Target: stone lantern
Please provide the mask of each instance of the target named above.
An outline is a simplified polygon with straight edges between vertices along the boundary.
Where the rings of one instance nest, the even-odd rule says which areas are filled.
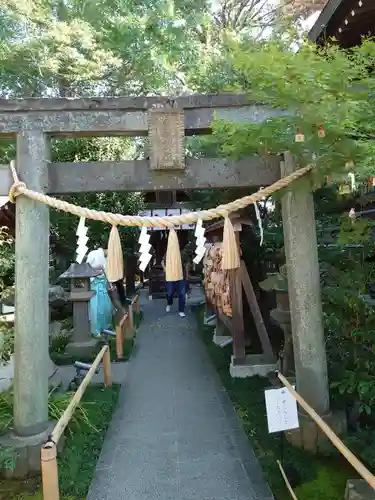
[[[58,279],[70,279],[70,293],[67,299],[73,303],[73,334],[71,342],[67,345],[67,352],[74,356],[89,356],[93,354],[96,344],[96,340],[92,338],[91,333],[89,311],[89,305],[90,299],[96,294],[90,288],[90,278],[100,275],[100,272],[96,271],[87,263],[72,263],[68,269]]]
[[[266,292],[274,291],[276,294],[276,301],[277,307],[270,312],[271,317],[277,322],[284,333],[284,344],[282,366],[282,371],[284,375],[294,375],[294,361],[293,344],[291,324],[291,318],[289,306],[289,300],[286,265],[280,267],[279,273],[272,273],[262,282],[258,285]]]

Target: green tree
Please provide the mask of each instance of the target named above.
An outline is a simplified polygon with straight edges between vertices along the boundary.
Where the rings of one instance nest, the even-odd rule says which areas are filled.
[[[332,171],[345,172],[347,168],[366,175],[374,157],[374,142],[371,138],[375,123],[373,101],[374,82],[369,77],[369,65],[375,55],[375,42],[365,39],[361,46],[345,51],[333,44],[322,49],[304,41],[297,52],[293,48],[293,38],[285,36],[283,40],[270,41],[266,44],[253,44],[232,42],[227,54],[233,65],[234,81],[231,89],[248,94],[250,99],[268,107],[271,116],[261,123],[230,123],[218,122],[215,127],[217,138],[223,145],[223,154],[239,157],[254,154],[262,155],[279,154],[288,150],[297,156],[301,165],[313,164],[322,176]],[[296,141],[297,134],[302,134],[304,141]]]

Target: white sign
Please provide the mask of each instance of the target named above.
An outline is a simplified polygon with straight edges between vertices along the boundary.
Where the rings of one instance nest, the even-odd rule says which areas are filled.
[[[144,211],[139,213],[138,216],[154,217],[158,217],[173,216],[180,215],[183,213],[189,213],[196,210],[174,208],[155,208],[155,209]],[[191,224],[185,224],[181,226],[175,226],[175,229],[191,230],[196,228],[195,222]],[[159,227],[152,227],[152,231],[163,231],[167,228]],[[201,209],[197,209],[198,212]]]
[[[299,427],[297,406],[297,402],[286,388],[284,387],[277,389],[270,389],[265,391],[265,398],[267,415],[268,429],[269,433],[281,432],[286,430],[295,429]]]

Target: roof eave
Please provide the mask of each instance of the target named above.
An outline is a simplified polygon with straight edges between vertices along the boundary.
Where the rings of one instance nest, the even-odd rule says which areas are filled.
[[[311,29],[308,34],[308,38],[313,42],[317,42],[323,31],[340,5],[342,4],[343,0],[329,0],[325,6],[319,16],[317,20]]]

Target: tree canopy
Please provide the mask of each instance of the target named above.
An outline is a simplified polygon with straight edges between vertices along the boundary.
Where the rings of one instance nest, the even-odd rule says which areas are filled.
[[[311,164],[317,166],[321,174],[353,170],[360,175],[369,175],[373,167],[374,150],[373,131],[375,127],[375,117],[373,103],[374,83],[369,72],[375,55],[375,43],[371,40],[364,40],[360,46],[348,51],[341,50],[335,43],[319,49],[314,44],[304,41],[296,53],[292,37],[286,36],[284,38],[250,46],[246,43],[231,42],[227,55],[233,69],[232,90],[245,93],[255,102],[267,106],[272,114],[262,123],[244,124],[217,122],[215,129],[217,139],[222,145],[223,153],[238,157],[254,154],[265,156],[290,151],[298,157],[300,164]]]

